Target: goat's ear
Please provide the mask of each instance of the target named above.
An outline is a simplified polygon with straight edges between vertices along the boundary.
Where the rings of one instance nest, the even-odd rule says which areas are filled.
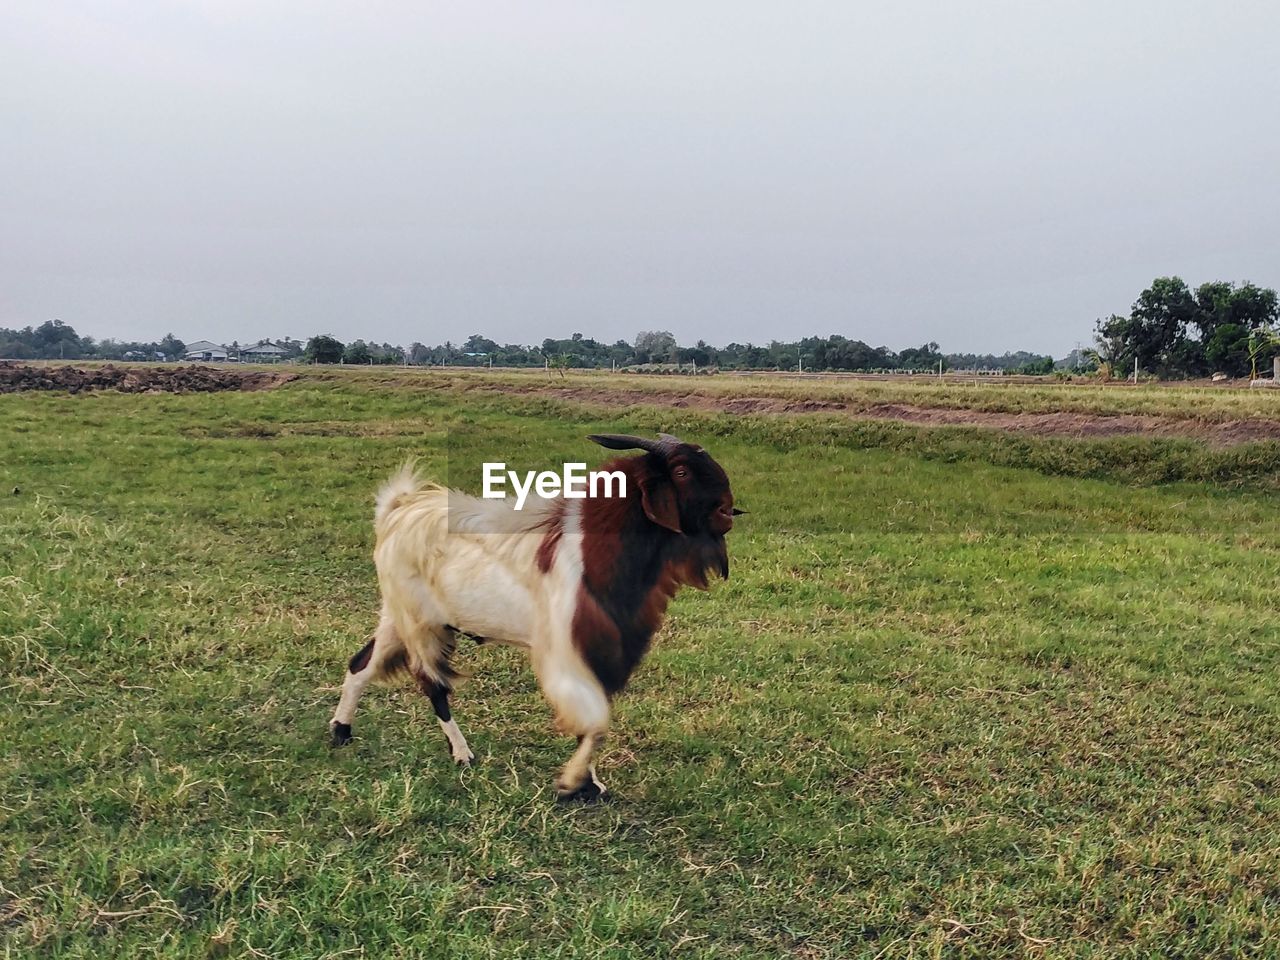
[[[676,533],[683,533],[680,523],[675,490],[673,484],[664,476],[642,478],[639,484],[641,489],[642,507],[647,517],[656,524]]]

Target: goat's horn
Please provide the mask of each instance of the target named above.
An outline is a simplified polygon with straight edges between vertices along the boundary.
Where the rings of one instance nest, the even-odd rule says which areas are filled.
[[[606,435],[588,435],[588,439],[610,449],[622,450],[631,449],[638,449],[662,454],[667,452],[678,441],[664,435],[664,439],[656,440],[628,435],[604,434]]]
[[[659,438],[664,442],[673,446],[682,445],[690,447],[696,451],[701,451],[704,449],[696,443],[687,443],[679,438],[669,434],[664,433],[660,433]]]

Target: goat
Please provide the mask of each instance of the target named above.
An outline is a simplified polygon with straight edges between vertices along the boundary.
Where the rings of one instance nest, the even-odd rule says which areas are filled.
[[[625,496],[543,499],[517,512],[509,500],[482,500],[421,481],[408,464],[382,487],[376,500],[374,557],[382,596],[381,616],[374,634],[351,661],[330,728],[335,747],[349,742],[355,708],[367,684],[407,672],[433,705],[455,763],[468,764],[475,758],[451,714],[449,698],[456,675],[450,664],[458,633],[527,648],[542,692],[556,713],[559,729],[578,738],[578,746],[554,783],[558,799],[595,800],[606,791],[595,774],[593,758],[607,731],[612,698],[621,691],[648,648],[672,597],[683,584],[707,590],[709,572],[730,575],[725,537],[738,514],[725,470],[700,447],[664,434],[657,440],[621,435],[592,435],[588,438],[612,450],[640,449],[644,455],[614,459],[601,469],[625,474]]]

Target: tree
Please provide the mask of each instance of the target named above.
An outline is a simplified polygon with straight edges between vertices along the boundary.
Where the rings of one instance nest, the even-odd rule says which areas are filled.
[[[929,342],[917,348],[909,348],[902,351],[897,358],[897,366],[906,369],[913,369],[936,370],[940,362],[945,362],[940,352],[939,345],[935,342]]]
[[[36,356],[44,358],[79,358],[81,354],[81,341],[73,328],[57,319],[45,321],[32,332],[32,344]]]
[[[1241,325],[1234,323],[1224,323],[1216,326],[1212,336],[1204,346],[1204,353],[1211,370],[1224,372],[1233,377],[1241,377],[1247,375],[1250,369],[1250,331]]]
[[[1251,331],[1247,342],[1247,346],[1250,365],[1250,379],[1258,380],[1258,365],[1260,361],[1268,360],[1280,353],[1280,333],[1268,326],[1259,326]]]
[[[1200,333],[1201,351],[1207,368],[1229,373],[1233,376],[1245,376],[1247,367],[1255,367],[1258,354],[1249,352],[1249,332],[1272,329],[1280,317],[1276,290],[1260,288],[1249,282],[1238,285],[1230,282],[1214,281],[1200,285],[1196,292],[1197,315],[1194,322]],[[1266,336],[1254,340],[1260,350],[1267,350]]]
[[[310,339],[304,352],[304,356],[307,361],[320,364],[333,364],[343,362],[344,344],[330,335],[318,335]]]
[[[1132,306],[1129,329],[1131,353],[1137,357],[1139,368],[1165,375],[1193,372],[1199,353],[1189,336],[1189,328],[1200,316],[1198,304],[1184,281],[1177,276],[1158,278],[1142,293]]]
[[[1280,306],[1275,289],[1260,288],[1248,281],[1238,286],[1230,282],[1215,281],[1201,285],[1196,292],[1198,312],[1195,322],[1201,333],[1201,340],[1207,344],[1219,326],[1226,324],[1234,324],[1249,329],[1274,326],[1280,318]]]
[[[767,366],[777,370],[793,370],[797,368],[799,361],[799,349],[798,344],[772,340],[766,349],[768,358]]]
[[[1233,284],[1221,281],[1203,283],[1196,291],[1195,296],[1197,308],[1195,323],[1199,331],[1201,342],[1207,345],[1220,325],[1231,322],[1229,304],[1233,290]]]
[[[180,359],[186,353],[185,343],[177,338],[170,331],[157,345],[158,351],[164,354],[167,358],[174,359]]]
[[[465,353],[490,355],[496,353],[499,349],[498,344],[493,340],[486,338],[479,334],[472,334],[460,349]]]
[[[1242,377],[1247,366],[1267,357],[1272,349],[1266,336],[1254,336],[1257,349],[1251,355],[1248,344],[1251,332],[1273,330],[1280,317],[1280,304],[1275,290],[1262,288],[1247,282],[1237,286],[1234,282],[1215,281],[1202,284],[1193,294],[1180,277],[1159,277],[1136,300],[1128,317],[1113,315],[1096,323],[1095,333],[1098,357],[1116,373],[1127,373],[1137,361],[1139,368],[1165,376],[1201,375],[1218,369]]]
[[[1040,376],[1052,374],[1054,369],[1055,363],[1053,357],[1049,356],[1043,356],[1025,363],[1018,369],[1018,373],[1026,375]]]
[[[611,365],[626,366],[636,362],[634,348],[624,340],[620,339],[607,349],[605,358]]]
[[[36,356],[30,340],[31,328],[27,327],[23,331],[0,328],[0,358],[29,359]]]
[[[364,365],[370,363],[371,356],[371,352],[367,344],[362,339],[358,339],[345,347],[342,356],[342,362],[348,364],[355,364]]]
[[[692,364],[701,369],[709,368],[714,362],[714,351],[704,340],[699,340],[694,347],[679,349],[679,362]]]
[[[1133,323],[1129,317],[1113,314],[1105,319],[1099,319],[1095,326],[1095,340],[1096,348],[1093,352],[1100,367],[1105,367],[1109,375],[1124,377],[1133,366],[1136,353]]]
[[[674,336],[668,331],[643,331],[637,334],[634,344],[637,361],[641,363],[660,363],[668,361],[673,350],[677,349],[677,342]]]
[[[1135,360],[1141,369],[1162,374],[1184,373],[1197,362],[1197,345],[1188,337],[1188,329],[1200,316],[1199,306],[1184,281],[1176,276],[1156,279],[1135,301],[1128,317],[1113,314],[1105,320],[1099,320],[1094,329],[1100,359],[1116,374],[1126,371]]]
[[[285,359],[295,359],[303,356],[305,347],[303,343],[295,339],[290,338],[287,336],[278,342],[279,346],[285,349]]]

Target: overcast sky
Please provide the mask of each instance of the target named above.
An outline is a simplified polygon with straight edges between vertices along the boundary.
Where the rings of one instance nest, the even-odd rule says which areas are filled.
[[[480,332],[507,343],[580,333],[609,341],[667,328],[682,342],[760,341],[834,332],[896,349],[934,339],[949,351],[1035,350],[1066,354],[1101,315],[1124,310],[1155,276],[1177,273],[1193,284],[1220,277],[1280,287],[1280,3],[1125,0],[1059,2],[729,2],[289,3],[9,0],[0,6],[0,326],[27,326],[55,316],[96,337],[240,340],[330,332],[342,339],[435,343]]]

